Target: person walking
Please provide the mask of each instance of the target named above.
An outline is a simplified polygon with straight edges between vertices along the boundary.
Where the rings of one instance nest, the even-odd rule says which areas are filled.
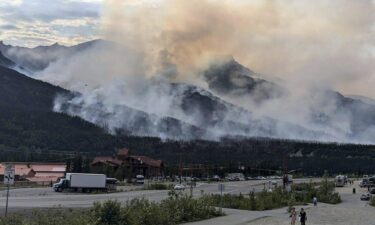
[[[300,218],[301,225],[305,225],[307,218],[307,217],[306,213],[303,208],[301,208],[300,215],[299,214]]]
[[[295,225],[295,224],[297,217],[297,213],[294,207],[291,209],[291,213],[289,217],[291,218],[291,225]]]
[[[314,206],[317,206],[317,197],[315,195],[313,198],[313,202]]]

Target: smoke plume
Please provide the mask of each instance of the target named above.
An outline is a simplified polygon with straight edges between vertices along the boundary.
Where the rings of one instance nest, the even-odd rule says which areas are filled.
[[[146,123],[143,135],[164,136],[160,128],[147,133],[147,126],[160,126],[167,117],[184,122],[180,125],[181,136],[195,137],[184,133],[198,127],[204,130],[203,138],[217,138],[225,135],[256,136],[333,141],[372,142],[375,136],[375,118],[370,114],[375,106],[355,104],[332,90],[337,90],[345,94],[355,94],[375,97],[371,84],[375,81],[374,54],[374,33],[375,10],[373,1],[266,1],[194,0],[132,1],[112,0],[106,2],[102,25],[103,38],[116,44],[106,45],[100,43],[87,50],[52,63],[37,76],[42,79],[81,93],[73,100],[58,98],[56,110],[76,115],[106,127],[112,132],[125,126],[128,114],[123,111],[125,107],[146,113],[153,118]],[[232,64],[232,57],[252,70],[238,70],[237,73],[252,77],[255,81],[235,75],[227,77],[236,88],[246,89],[254,81],[254,89],[244,94],[222,93],[207,81],[207,72],[217,65]],[[208,110],[192,100],[197,95],[204,99],[211,99],[204,102]],[[92,116],[92,106],[99,106],[105,116]],[[362,115],[367,122],[359,120]],[[273,91],[271,95],[264,94]]]

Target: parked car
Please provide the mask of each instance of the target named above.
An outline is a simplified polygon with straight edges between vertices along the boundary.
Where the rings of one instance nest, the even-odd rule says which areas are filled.
[[[142,175],[136,175],[136,182],[135,180],[136,184],[141,185],[145,184],[144,183],[144,176]]]
[[[373,189],[370,189],[370,194],[375,194],[375,188],[371,188]]]
[[[220,181],[220,177],[218,175],[214,175],[211,179],[211,181]]]
[[[196,177],[192,177],[192,179],[191,180],[195,182],[200,181],[200,178]]]
[[[360,198],[362,201],[369,201],[371,197],[372,196],[368,193],[364,194],[362,194]]]
[[[185,186],[182,184],[177,184],[174,186],[174,190],[185,190]]]
[[[235,181],[235,179],[231,177],[225,177],[225,180],[228,181]]]

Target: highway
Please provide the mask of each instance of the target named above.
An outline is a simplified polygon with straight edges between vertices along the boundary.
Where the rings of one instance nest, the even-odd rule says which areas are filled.
[[[84,208],[91,207],[94,202],[100,202],[108,200],[116,200],[123,202],[136,198],[144,198],[153,201],[160,201],[168,197],[168,190],[129,190],[129,186],[125,191],[113,193],[93,194],[71,193],[57,193],[52,190],[52,188],[32,188],[14,189],[10,191],[9,208],[12,211],[16,211],[24,209],[47,208],[54,208],[58,207],[67,208]],[[224,182],[225,188],[223,193],[240,194],[238,193],[247,194],[252,190],[261,191],[265,186],[268,190],[269,180],[257,180],[254,181]],[[197,186],[193,190],[193,195],[196,197],[202,194],[220,193],[218,189],[218,183],[198,183]],[[0,211],[4,210],[6,198],[6,191],[0,191]],[[297,183],[310,182],[310,179],[295,179],[294,182]],[[191,193],[188,187],[183,192],[187,194]],[[276,180],[278,185],[282,185],[281,180]],[[318,181],[321,179],[314,179],[314,181]]]

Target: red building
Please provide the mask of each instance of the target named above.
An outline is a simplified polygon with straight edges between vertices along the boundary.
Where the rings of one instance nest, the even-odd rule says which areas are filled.
[[[66,163],[42,163],[28,162],[24,163],[16,162],[12,162],[8,164],[13,164],[15,168],[15,181],[30,181],[39,183],[48,182],[55,182],[59,178],[64,176],[66,171]],[[3,178],[5,165],[6,163],[2,163],[0,166],[0,173],[1,181]]]
[[[146,156],[141,156],[131,155],[129,149],[124,148],[119,150],[118,151],[115,157],[109,156],[103,156],[95,157],[91,164],[93,170],[99,171],[103,171],[107,169],[111,169],[114,171],[121,169],[127,171],[131,174],[136,175],[142,175],[148,177],[161,176],[164,168],[164,164],[162,160],[156,160]]]

